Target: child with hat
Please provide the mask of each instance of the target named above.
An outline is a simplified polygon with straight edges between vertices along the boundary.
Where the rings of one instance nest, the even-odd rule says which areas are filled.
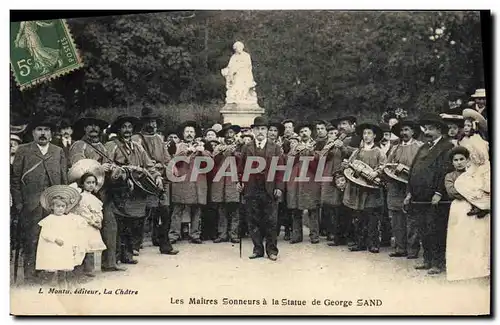
[[[53,212],[38,223],[41,228],[36,255],[36,269],[46,271],[55,272],[54,278],[61,285],[65,287],[68,285],[67,278],[68,272],[73,271],[74,267],[82,263],[87,248],[85,244],[81,239],[80,230],[83,225],[83,220],[78,216],[70,212],[79,202],[81,197],[79,192],[76,188],[66,185],[55,185],[46,189],[42,194],[40,200],[41,206],[46,210]]]

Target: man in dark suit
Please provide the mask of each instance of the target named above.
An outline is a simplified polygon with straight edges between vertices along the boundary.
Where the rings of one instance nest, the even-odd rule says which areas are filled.
[[[69,156],[71,146],[74,142],[72,138],[73,133],[73,129],[69,121],[65,120],[62,120],[59,125],[59,129],[60,137],[52,139],[52,143],[62,148],[65,155],[68,163],[68,167],[70,167],[71,161],[70,163]]]
[[[277,222],[278,202],[283,193],[284,187],[282,180],[283,172],[277,172],[270,164],[273,159],[279,165],[283,165],[283,160],[280,147],[267,139],[267,134],[269,123],[262,117],[256,117],[252,126],[255,140],[243,146],[241,150],[241,162],[239,166],[239,178],[238,191],[244,192],[244,199],[247,205],[247,212],[248,224],[252,241],[254,246],[253,253],[249,258],[252,259],[263,257],[266,252],[270,260],[276,261],[278,253],[277,242],[277,233],[276,228]],[[250,169],[258,169],[259,164],[256,160],[260,160],[260,164],[265,164],[265,168],[260,172],[251,171]],[[263,242],[264,237],[266,241],[265,253]],[[274,177],[267,175],[270,173]]]
[[[403,202],[404,206],[410,207],[408,217],[409,229],[419,229],[408,237],[408,243],[409,249],[418,253],[419,243],[419,238],[421,235],[424,254],[424,260],[423,264],[416,266],[415,269],[429,270],[428,274],[440,274],[445,268],[446,234],[448,219],[449,204],[443,203],[448,200],[444,182],[445,175],[451,170],[448,157],[449,150],[453,148],[453,144],[445,137],[449,128],[437,114],[425,114],[420,120],[420,125],[424,126],[424,133],[426,141],[418,150],[410,168],[409,179],[407,189],[407,194]],[[417,228],[411,226],[418,223]]]
[[[19,214],[24,236],[23,241],[23,256],[25,281],[34,281],[36,276],[35,270],[36,253],[39,235],[41,227],[37,223],[50,213],[40,206],[40,197],[43,191],[53,185],[67,184],[67,160],[63,150],[59,147],[50,143],[52,132],[56,127],[46,117],[36,116],[30,124],[28,130],[33,135],[33,142],[20,145],[17,152],[13,163],[12,180],[12,191],[13,201]]]

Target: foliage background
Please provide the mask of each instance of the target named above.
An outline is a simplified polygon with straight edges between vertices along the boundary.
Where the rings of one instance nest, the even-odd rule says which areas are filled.
[[[151,103],[164,118],[166,128],[170,128],[187,119],[196,119],[206,127],[221,119],[218,111],[224,104],[225,82],[220,72],[230,59],[232,44],[237,40],[242,41],[252,58],[259,102],[269,116],[276,118],[290,117],[303,119],[330,118],[347,113],[359,115],[365,118],[378,119],[384,110],[400,108],[407,110],[411,117],[417,116],[422,110],[443,111],[450,100],[462,99],[465,103],[476,88],[485,88],[481,43],[481,26],[479,12],[367,12],[324,11],[187,11],[69,19],[68,23],[85,64],[82,70],[20,93],[11,77],[11,123],[21,123],[35,112],[46,111],[60,119],[74,120],[83,112],[93,110],[99,116],[111,121],[119,114],[127,113],[139,115],[142,104]]]

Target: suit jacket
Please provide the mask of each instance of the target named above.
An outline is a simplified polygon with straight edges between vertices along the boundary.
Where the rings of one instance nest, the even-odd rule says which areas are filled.
[[[49,143],[47,154],[43,156],[35,142],[29,143],[20,145],[16,154],[13,165],[12,180],[12,193],[15,204],[23,203],[23,211],[33,211],[40,203],[40,196],[47,187],[54,185],[67,184],[67,160],[62,148]],[[47,175],[49,180],[49,184],[44,184],[45,175]]]
[[[71,146],[76,142],[73,140],[71,140],[71,144],[68,146],[64,146],[61,138],[56,138],[52,141],[52,145],[53,144],[61,148],[62,148],[67,160],[68,164],[68,169],[71,165],[71,163],[69,159],[70,150]]]
[[[274,179],[268,183],[267,178],[270,165],[273,157],[278,157],[278,165],[284,165],[284,160],[280,146],[268,140],[267,140],[264,148],[266,164],[265,168],[263,172],[266,178],[265,187],[268,194],[274,199],[274,189],[280,189],[284,194],[283,171],[276,171]],[[246,162],[249,157],[256,156],[256,145],[255,140],[249,143],[244,145],[241,150],[241,157],[240,164],[238,168],[239,174],[239,179],[242,180],[243,175]],[[251,174],[247,182],[244,182],[245,186],[244,193],[247,197],[253,194],[248,189],[253,187],[255,183],[255,178]]]
[[[442,201],[448,200],[448,196],[445,187],[445,175],[452,171],[451,164],[449,160],[449,150],[453,149],[453,144],[443,136],[430,150],[428,142],[422,145],[417,152],[410,169],[407,192],[411,193],[413,201],[431,202],[432,197],[436,192],[442,195]]]

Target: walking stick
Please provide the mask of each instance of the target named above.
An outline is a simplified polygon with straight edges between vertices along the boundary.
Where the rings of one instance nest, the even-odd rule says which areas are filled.
[[[243,232],[242,225],[242,221],[240,217],[239,223],[239,227],[238,225],[239,231],[238,230],[239,242],[239,252],[240,260],[242,257],[242,230]],[[241,202],[242,202],[242,195],[240,192],[239,196],[240,202],[240,208],[243,206]]]
[[[18,214],[17,216],[16,235],[16,243],[14,261],[14,282],[17,282],[18,268],[19,262],[19,258],[21,246],[21,234],[22,232],[20,218]]]

